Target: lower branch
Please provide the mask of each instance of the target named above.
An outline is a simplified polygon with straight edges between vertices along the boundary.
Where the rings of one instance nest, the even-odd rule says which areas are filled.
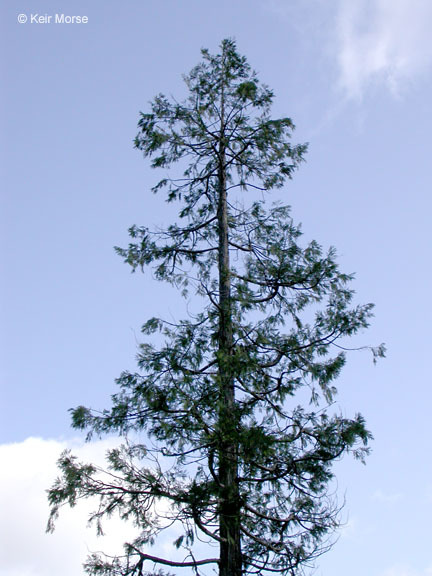
[[[174,567],[194,567],[202,565],[214,563],[219,564],[219,558],[213,558],[198,560],[190,562],[179,562],[167,560],[163,558],[158,557],[146,554],[142,552],[133,546],[129,544],[127,545],[138,554],[142,560],[148,560],[152,561],[156,563]]]

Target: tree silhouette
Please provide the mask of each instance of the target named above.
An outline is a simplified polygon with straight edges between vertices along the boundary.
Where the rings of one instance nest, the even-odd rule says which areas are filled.
[[[331,536],[338,523],[338,507],[331,494],[332,464],[346,452],[363,459],[370,436],[360,415],[347,420],[331,405],[336,391],[333,384],[345,362],[346,339],[369,325],[373,305],[353,306],[350,276],[339,272],[333,248],[326,254],[315,241],[302,245],[300,229],[291,220],[289,208],[279,204],[265,205],[264,194],[289,180],[305,155],[306,145],[291,145],[292,120],[270,118],[273,93],[260,83],[244,57],[238,54],[234,41],[224,40],[218,55],[202,50],[203,59],[185,79],[189,94],[182,104],[160,95],[153,100],[150,112],[141,114],[135,145],[158,168],[181,167],[181,176],[164,178],[153,189],[179,205],[179,219],[164,230],[132,226],[130,247],[116,250],[134,270],[152,265],[156,279],[168,282],[201,305],[200,310],[175,324],[154,317],[144,324],[143,333],[152,336],[139,346],[138,373],[125,372],[118,378],[119,392],[113,396],[111,408],[101,413],[82,407],[73,410],[73,427],[101,435],[116,431],[126,439],[122,446],[108,452],[109,468],[104,473],[93,465],[79,463],[68,451],[58,461],[62,474],[49,492],[51,515],[48,527],[51,531],[61,505],[96,495],[100,504],[90,519],[99,524],[114,511],[137,525],[137,539],[125,544],[124,556],[90,556],[85,569],[92,575],[147,575],[154,565],[190,568],[198,575],[215,566],[221,576],[240,576],[246,574],[298,574],[331,545]],[[149,545],[172,524],[182,528],[169,557],[149,554]],[[383,356],[383,346],[372,350],[375,356]],[[213,550],[218,551],[203,557],[203,550]]]

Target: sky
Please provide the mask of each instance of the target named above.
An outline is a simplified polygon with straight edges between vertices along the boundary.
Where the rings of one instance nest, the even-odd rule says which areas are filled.
[[[56,458],[68,446],[84,459],[100,461],[115,438],[88,444],[70,426],[69,408],[79,405],[106,408],[121,370],[134,369],[140,326],[151,316],[175,317],[179,305],[170,288],[154,282],[151,275],[131,274],[112,248],[127,243],[127,228],[133,224],[153,225],[169,221],[170,208],[149,190],[159,178],[133,146],[139,110],[146,111],[153,96],[161,92],[180,98],[185,94],[181,76],[198,63],[202,46],[215,53],[222,38],[233,37],[259,77],[275,91],[274,116],[290,116],[296,124],[295,142],[310,142],[307,160],[278,197],[292,206],[294,220],[301,223],[306,238],[337,249],[342,270],[355,273],[357,301],[377,304],[371,329],[358,337],[358,345],[387,343],[388,357],[374,366],[366,352],[352,354],[338,383],[340,407],[347,416],[362,412],[375,438],[366,466],[347,458],[336,466],[339,496],[346,501],[338,543],[317,563],[317,576],[432,576],[429,548],[432,504],[430,345],[431,308],[430,223],[432,182],[430,152],[432,85],[432,3],[428,0],[270,0],[137,0],[13,1],[1,1],[1,138],[1,193],[0,264],[1,268],[0,533],[0,576],[70,576],[82,573],[80,566],[88,551],[105,547],[112,551],[130,530],[114,519],[105,543],[86,527],[86,506],[64,511],[53,536],[44,533],[48,510],[45,491],[56,476]],[[87,16],[86,24],[55,24],[55,14]],[[52,16],[50,24],[32,22],[32,15]]]

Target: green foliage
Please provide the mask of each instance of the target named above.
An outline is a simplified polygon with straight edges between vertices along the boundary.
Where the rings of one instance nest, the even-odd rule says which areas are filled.
[[[78,498],[99,497],[99,506],[91,517],[101,531],[101,521],[114,512],[136,523],[138,534],[136,541],[125,544],[125,556],[106,561],[94,554],[85,567],[90,575],[145,574],[144,567],[152,563],[195,569],[196,575],[215,563],[224,574],[223,557],[198,559],[194,550],[198,541],[226,544],[221,519],[240,537],[241,563],[232,574],[297,574],[330,546],[329,539],[338,524],[338,508],[331,496],[332,464],[348,452],[363,461],[371,437],[360,414],[351,419],[340,416],[332,404],[336,394],[335,381],[345,363],[346,339],[367,327],[372,314],[372,305],[354,306],[351,276],[339,271],[334,248],[325,253],[316,242],[305,243],[286,206],[274,204],[268,208],[256,195],[284,185],[302,160],[307,146],[290,144],[294,125],[289,118],[274,120],[269,115],[274,94],[260,82],[231,40],[224,40],[217,56],[203,49],[203,61],[184,78],[190,94],[182,104],[160,95],[153,100],[150,113],[141,113],[135,145],[158,168],[168,168],[176,163],[186,167],[179,178],[163,178],[152,190],[165,193],[168,202],[179,202],[179,220],[161,232],[134,225],[130,230],[131,244],[116,250],[133,269],[152,266],[156,279],[168,282],[202,302],[201,311],[175,324],[154,317],[145,323],[141,332],[149,339],[139,346],[138,373],[122,372],[111,407],[100,414],[81,406],[72,411],[72,426],[99,435],[117,432],[127,439],[124,446],[108,453],[109,474],[79,462],[66,452],[58,462],[62,475],[49,492],[51,511],[50,530],[62,504],[74,505]],[[173,543],[173,554],[169,559],[150,556],[147,548],[166,527],[157,512],[161,503],[170,521],[183,526],[183,532]],[[221,247],[225,236],[229,244],[223,260]],[[377,358],[385,353],[382,346],[372,350]],[[227,486],[227,468],[235,475]],[[174,553],[181,548],[188,553],[179,557]]]

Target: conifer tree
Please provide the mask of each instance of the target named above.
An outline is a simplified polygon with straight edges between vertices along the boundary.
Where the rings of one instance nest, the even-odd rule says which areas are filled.
[[[125,439],[121,447],[108,451],[108,469],[104,472],[93,465],[81,463],[68,451],[59,460],[61,475],[49,491],[51,514],[47,529],[52,530],[61,505],[96,496],[100,504],[91,518],[100,528],[105,517],[115,513],[137,525],[137,539],[124,543],[124,555],[116,557],[92,555],[85,564],[88,575],[157,575],[170,568],[177,573],[209,574],[217,571],[220,576],[240,576],[248,574],[299,574],[331,545],[331,537],[338,524],[338,507],[332,496],[332,464],[348,452],[363,460],[370,437],[361,414],[348,420],[334,409],[335,381],[345,362],[346,339],[369,325],[373,305],[353,306],[352,276],[339,272],[333,248],[325,254],[317,242],[302,243],[300,228],[293,223],[288,206],[265,203],[269,192],[286,184],[303,158],[307,146],[290,143],[294,126],[290,118],[271,119],[272,90],[262,85],[232,40],[224,40],[217,56],[202,50],[202,60],[185,79],[189,97],[181,104],[160,94],[152,101],[150,112],[141,114],[135,145],[158,168],[181,167],[181,173],[162,179],[153,189],[179,205],[179,219],[162,231],[134,225],[130,230],[131,242],[127,249],[115,249],[134,270],[150,267],[158,280],[169,282],[201,308],[176,324],[154,317],[144,324],[143,333],[149,336],[139,347],[138,372],[123,372],[118,379],[119,392],[112,397],[112,406],[101,413],[81,406],[72,411],[73,427],[87,430],[89,437],[117,432]],[[153,555],[150,545],[173,523],[181,533],[168,556]],[[383,346],[371,349],[376,357],[384,354]]]

